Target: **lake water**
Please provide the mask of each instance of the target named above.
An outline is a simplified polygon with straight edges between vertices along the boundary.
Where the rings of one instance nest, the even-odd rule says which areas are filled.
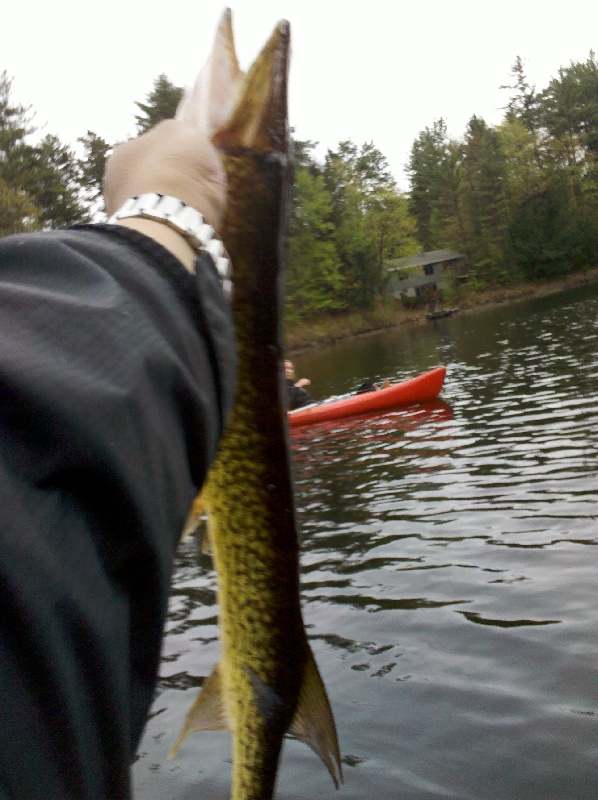
[[[310,376],[315,398],[348,390],[369,378],[403,379],[443,363],[449,368],[441,402],[297,431],[292,437],[299,514],[303,538],[302,564],[304,615],[311,642],[333,705],[343,757],[345,783],[337,794],[325,769],[310,749],[292,739],[285,743],[277,787],[279,800],[385,800],[597,800],[598,788],[598,286],[374,336],[296,357],[297,374]],[[231,787],[229,734],[203,733],[189,738],[174,761],[165,758],[198,688],[219,658],[215,575],[193,539],[180,546],[159,690],[135,768],[136,800],[225,800]]]

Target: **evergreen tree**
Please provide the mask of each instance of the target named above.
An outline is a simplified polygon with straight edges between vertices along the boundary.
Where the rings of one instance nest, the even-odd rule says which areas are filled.
[[[584,266],[583,243],[581,239],[576,217],[573,212],[574,202],[571,187],[567,185],[566,176],[561,176],[561,180],[556,178],[549,181],[544,189],[528,197],[519,205],[511,223],[510,232],[515,262],[529,280],[553,278]]]
[[[570,263],[577,267],[595,263],[598,259],[598,62],[592,51],[584,63],[573,63],[559,70],[558,78],[554,78],[541,94],[540,119],[547,131],[551,158],[551,175],[555,175],[564,190],[563,195],[568,197],[568,210],[571,224],[566,227],[571,232],[567,240],[571,249]]]
[[[22,165],[22,169],[19,184],[34,200],[40,211],[40,217],[45,227],[57,228],[89,220],[84,204],[80,195],[80,176],[77,159],[70,148],[62,144],[56,136],[48,134],[37,145],[30,148]]]
[[[9,212],[4,205],[3,216],[0,226],[5,231],[18,231],[41,227],[56,227],[86,220],[85,210],[79,196],[79,178],[77,162],[71,150],[60,142],[57,137],[49,134],[35,146],[28,141],[36,129],[31,123],[30,109],[11,102],[12,83],[4,71],[0,77],[0,178],[3,183],[3,198],[12,197],[14,204]]]
[[[160,121],[173,118],[185,90],[170,82],[166,75],[162,73],[156,78],[152,89],[146,98],[146,103],[135,102],[141,113],[135,116],[138,134],[148,130]]]
[[[413,144],[407,169],[410,178],[411,188],[409,199],[409,210],[416,221],[418,237],[425,251],[450,247],[467,254],[468,246],[465,227],[459,204],[459,175],[462,158],[462,144],[448,138],[445,120],[439,119],[434,122],[432,128],[426,128],[419,135]]]
[[[549,164],[548,160],[538,163],[536,146],[537,142],[533,132],[529,131],[520,119],[507,115],[502,124],[496,129],[505,169],[505,191],[509,199],[510,207],[515,208],[528,197],[543,191],[546,187],[549,174]]]
[[[36,230],[42,226],[39,217],[39,211],[29,196],[23,191],[9,186],[0,176],[0,237],[10,234]]]
[[[344,297],[347,306],[351,308],[369,308],[382,285],[382,265],[379,260],[376,245],[362,209],[363,199],[357,186],[348,183],[343,192],[343,210],[335,227],[336,247],[342,266]]]
[[[537,130],[539,125],[539,99],[534,86],[529,85],[525,71],[523,59],[518,55],[510,71],[514,83],[499,87],[503,89],[509,89],[512,93],[506,108],[507,118],[512,118],[520,120],[526,129],[531,132]]]
[[[548,86],[541,95],[540,119],[550,135],[566,144],[563,151],[567,158],[566,166],[575,168],[598,155],[598,62],[595,55],[592,51],[585,63],[571,63],[570,66],[559,70],[559,77],[551,80]]]
[[[35,130],[31,123],[31,112],[30,108],[12,102],[11,96],[12,82],[5,70],[0,75],[0,167],[4,176],[10,178],[10,169],[12,162],[11,155],[20,148],[27,136]]]
[[[334,226],[330,220],[332,211],[332,198],[325,188],[322,176],[313,172],[308,166],[298,166],[295,173],[294,202],[289,242],[288,266],[286,280],[286,316],[289,320],[337,311],[343,308],[341,264],[337,252],[334,237]]]
[[[504,191],[505,163],[498,134],[481,119],[474,115],[470,120],[467,129],[460,172],[460,183],[459,187],[461,214],[464,219],[467,233],[469,266],[475,271],[477,279],[492,284],[508,282],[511,278],[510,270],[508,235],[508,207]]]
[[[84,156],[78,162],[82,193],[92,214],[105,213],[102,194],[103,178],[107,158],[112,149],[112,145],[108,144],[103,138],[94,132],[88,130],[86,135],[77,139],[84,147]]]
[[[509,89],[512,93],[507,104],[505,122],[519,121],[528,133],[532,144],[534,158],[538,169],[542,167],[544,159],[545,133],[540,121],[541,99],[534,86],[529,85],[524,67],[523,59],[518,55],[510,71],[514,83],[499,87],[503,89]]]

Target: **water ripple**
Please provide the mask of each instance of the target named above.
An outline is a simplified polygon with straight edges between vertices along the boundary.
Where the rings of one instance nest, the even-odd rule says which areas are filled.
[[[306,356],[300,371],[333,391],[342,391],[370,371],[397,380],[446,361],[449,367],[442,402],[338,422],[293,434],[292,443],[302,541],[302,589],[307,630],[335,710],[346,772],[342,798],[401,797],[423,800],[502,800],[519,797],[529,800],[594,800],[598,795],[598,680],[596,606],[598,563],[598,291],[585,291],[449,319],[433,326],[357,340],[348,347]],[[150,721],[136,770],[151,775],[142,786],[144,800],[187,797],[200,763],[204,772],[196,790],[208,800],[227,796],[230,774],[228,739],[193,737],[176,773],[163,759],[190,701],[219,658],[214,577],[210,564],[191,540],[181,545],[172,598],[159,692],[159,713]],[[289,800],[337,797],[308,748],[289,740],[279,776],[279,795]]]

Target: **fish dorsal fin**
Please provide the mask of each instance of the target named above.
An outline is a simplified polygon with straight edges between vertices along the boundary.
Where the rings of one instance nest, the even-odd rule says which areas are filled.
[[[193,733],[203,731],[220,731],[231,730],[231,727],[223,696],[222,684],[219,663],[203,685],[193,705],[188,713],[182,729],[175,743],[167,755],[169,759],[173,758],[182,742]]]
[[[227,7],[222,16],[215,37],[211,53],[191,89],[187,90],[177,109],[176,117],[190,122],[203,133],[210,137],[223,126],[231,115],[237,101],[238,93],[244,74],[239,66],[234,43],[231,11]]]
[[[326,766],[337,789],[343,781],[338,742],[334,720],[324,685],[311,650],[309,652],[298,703],[294,718],[288,732],[292,735],[312,748],[322,760]]]

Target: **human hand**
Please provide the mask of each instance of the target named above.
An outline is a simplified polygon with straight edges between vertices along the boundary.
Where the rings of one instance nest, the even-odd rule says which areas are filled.
[[[306,378],[300,378],[294,385],[299,388],[303,388],[303,387],[311,385],[311,380]]]
[[[223,217],[226,200],[226,182],[225,173],[218,152],[209,139],[198,131],[191,123],[181,120],[165,120],[138,137],[118,145],[107,161],[104,179],[104,196],[107,213],[110,217],[128,198],[152,192],[173,196],[201,212],[209,224],[218,229]]]
[[[209,139],[190,123],[182,120],[165,120],[135,139],[123,143],[117,146],[107,162],[104,179],[104,195],[106,210],[109,216],[119,209],[128,198],[154,192],[175,197],[200,212],[208,223],[217,231],[223,218],[226,202],[226,181],[224,169],[217,151]],[[149,219],[127,218],[118,223],[135,228],[155,239],[172,251],[189,269],[193,268],[195,254],[182,236],[163,224]]]

